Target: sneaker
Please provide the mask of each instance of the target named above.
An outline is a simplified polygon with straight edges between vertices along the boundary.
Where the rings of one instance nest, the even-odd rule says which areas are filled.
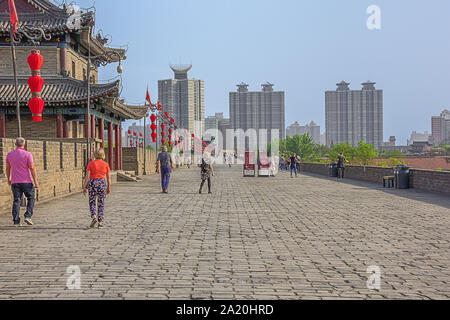
[[[103,222],[98,222],[98,228],[100,229],[104,228]]]
[[[33,223],[31,219],[30,218],[26,218],[24,221],[27,225],[32,226],[33,226]]]
[[[16,224],[15,222],[14,227],[19,228],[21,227],[21,224],[20,223]]]
[[[94,217],[90,225],[90,227],[91,229],[95,227],[97,223],[97,219],[95,218]]]

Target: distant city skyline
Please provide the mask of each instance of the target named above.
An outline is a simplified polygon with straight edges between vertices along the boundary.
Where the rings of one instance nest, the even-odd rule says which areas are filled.
[[[128,59],[124,62],[123,95],[129,103],[143,103],[147,84],[153,100],[157,100],[157,80],[167,78],[167,63],[192,62],[195,66],[191,76],[205,80],[205,97],[206,113],[224,112],[228,117],[228,92],[233,91],[235,84],[244,81],[252,84],[249,90],[257,90],[259,84],[270,80],[286,92],[286,118],[304,122],[312,119],[325,129],[325,112],[323,92],[342,79],[355,85],[374,78],[385,93],[385,109],[384,141],[395,135],[399,145],[405,145],[411,131],[431,131],[430,117],[450,107],[450,92],[447,87],[450,70],[450,42],[445,40],[450,29],[450,21],[447,16],[450,11],[450,0],[421,1],[351,0],[340,2],[332,0],[312,1],[284,0],[275,3],[269,0],[223,1],[198,0],[194,1],[169,0],[165,1],[133,0],[132,10],[125,10],[129,5],[117,0],[97,1],[97,25],[107,34],[113,35],[112,45],[128,45]],[[381,8],[381,30],[368,30],[366,8],[374,3]],[[117,75],[114,65],[101,72],[99,79],[111,79]],[[78,6],[88,7],[92,5],[92,0],[76,0]],[[117,21],[133,21],[127,28]]]

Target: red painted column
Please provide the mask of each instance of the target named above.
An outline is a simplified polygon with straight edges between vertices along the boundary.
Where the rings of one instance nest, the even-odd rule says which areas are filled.
[[[90,132],[88,132],[88,116],[89,115],[85,114],[84,130],[84,138],[86,138],[90,137]]]
[[[119,136],[120,136],[119,131],[119,125],[115,125],[115,152],[114,159],[115,161],[114,170],[119,170],[119,139],[120,141]]]
[[[91,138],[95,139],[96,137],[96,118],[93,114],[91,117]]]
[[[122,127],[120,124],[119,129],[119,136],[120,134],[119,143],[119,170],[122,170],[122,165],[123,161],[122,154]]]
[[[56,115],[57,125],[57,138],[63,138],[63,118],[62,114],[58,114]]]
[[[103,148],[105,147],[104,134],[104,119],[99,118],[99,139],[103,140],[102,141],[101,144],[101,148]]]
[[[68,121],[63,121],[63,138],[69,138],[69,134],[68,123],[69,125]]]
[[[113,165],[113,125],[110,121],[108,124],[108,162],[111,169],[112,171]]]
[[[0,138],[6,138],[6,117],[4,113],[0,113]]]
[[[78,139],[78,121],[73,121],[72,124],[72,138],[76,139],[77,137]]]

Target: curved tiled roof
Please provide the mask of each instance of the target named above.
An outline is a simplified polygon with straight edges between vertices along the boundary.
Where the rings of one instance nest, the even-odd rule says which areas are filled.
[[[59,76],[43,76],[45,83],[41,95],[47,106],[67,106],[72,107],[76,105],[81,105],[86,103],[87,99],[87,89],[86,82],[67,77]],[[106,103],[105,106],[112,111],[127,119],[133,119],[137,120],[142,118],[147,114],[148,106],[135,106],[126,104],[123,100],[117,98],[119,94],[120,84],[119,80],[108,84],[91,84],[91,101],[96,101],[105,99]],[[15,105],[15,90],[13,78],[10,76],[0,76],[0,106],[10,105],[9,106]],[[18,80],[19,84],[18,90],[20,103],[25,106],[31,98],[31,93],[27,81],[28,77],[20,76]]]
[[[27,3],[37,9],[35,12],[27,12],[21,11],[18,7],[18,15],[20,26],[23,27],[27,26],[30,27],[42,27],[46,33],[55,34],[69,31],[67,24],[70,14],[64,8],[60,8],[57,6],[46,0],[26,0]],[[9,34],[9,12],[0,12],[0,34]],[[83,25],[87,22],[93,19],[93,13],[86,13],[82,15],[82,20],[81,25]]]
[[[43,76],[45,83],[41,95],[43,100],[49,105],[64,105],[69,103],[73,104],[80,103],[87,101],[87,89],[86,82],[67,77],[59,76],[53,76],[47,77]],[[0,105],[10,105],[15,103],[15,91],[13,78],[10,76],[0,76]],[[119,81],[106,84],[91,84],[91,100],[95,100],[112,95],[117,95],[119,91]],[[27,83],[28,77],[21,76],[18,81],[19,85],[18,90],[20,103],[27,104],[31,97],[31,93]]]

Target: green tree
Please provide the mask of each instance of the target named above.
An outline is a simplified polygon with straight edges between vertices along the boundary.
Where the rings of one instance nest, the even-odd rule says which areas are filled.
[[[316,153],[316,145],[311,135],[307,134],[306,134],[302,136],[301,137],[297,135],[298,136],[293,137],[299,139],[296,152],[293,152],[299,155],[303,160],[316,160],[318,157]]]
[[[356,157],[357,153],[357,149],[351,146],[349,142],[346,143],[341,143],[334,145],[333,146],[330,150],[328,156],[329,159],[333,161],[337,161],[338,156],[341,152],[346,158],[346,159],[352,162]]]
[[[378,154],[374,145],[368,144],[362,141],[361,141],[358,146],[356,150],[356,157],[359,163],[360,164],[366,166],[372,164],[374,159],[376,158]]]

